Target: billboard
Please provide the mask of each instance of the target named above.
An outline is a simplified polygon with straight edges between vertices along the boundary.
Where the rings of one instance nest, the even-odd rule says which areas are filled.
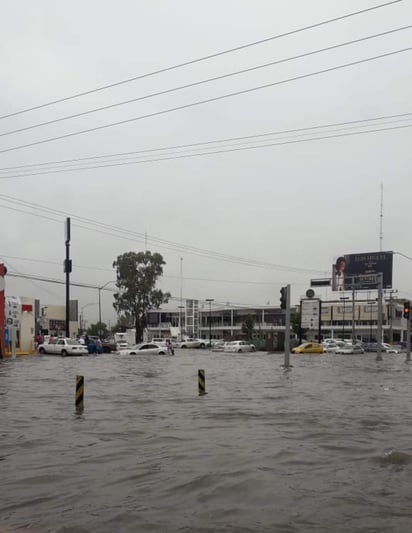
[[[349,254],[338,257],[335,263],[332,267],[332,290],[336,291],[340,291],[356,289],[378,289],[378,274],[382,272],[383,278],[383,288],[388,289],[392,288],[393,257],[393,252],[389,252],[377,252],[367,253]]]

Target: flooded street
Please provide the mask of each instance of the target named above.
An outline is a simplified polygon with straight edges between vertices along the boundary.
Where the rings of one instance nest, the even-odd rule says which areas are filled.
[[[27,531],[32,533],[139,532],[377,532],[410,532],[412,516],[412,367],[404,363],[405,355],[384,354],[384,362],[376,363],[375,354],[291,356],[292,370],[284,372],[282,354],[227,354],[180,350],[173,356],[121,357],[113,354],[75,358],[37,356],[0,361],[0,531]],[[85,409],[83,415],[75,415],[74,399],[76,373],[85,376]],[[198,397],[197,370],[205,368],[207,396]]]

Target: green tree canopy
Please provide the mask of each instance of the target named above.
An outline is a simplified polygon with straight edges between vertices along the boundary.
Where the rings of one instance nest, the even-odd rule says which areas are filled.
[[[98,336],[102,338],[106,338],[108,336],[109,332],[106,324],[102,322],[102,323],[97,322],[96,324],[91,324],[89,328],[87,330],[87,334],[93,336]]]
[[[252,315],[248,314],[246,318],[244,323],[242,325],[242,333],[244,333],[247,339],[247,340],[251,341],[252,339],[255,326],[255,319]]]
[[[116,268],[116,286],[119,292],[114,294],[114,301],[113,305],[118,313],[123,313],[126,318],[133,320],[136,332],[136,343],[142,342],[143,337],[143,332],[147,322],[147,311],[159,308],[162,303],[166,303],[171,293],[164,293],[160,290],[155,288],[157,279],[163,274],[163,265],[166,264],[161,254],[146,251],[144,252],[127,252],[118,256],[113,263],[113,267]]]

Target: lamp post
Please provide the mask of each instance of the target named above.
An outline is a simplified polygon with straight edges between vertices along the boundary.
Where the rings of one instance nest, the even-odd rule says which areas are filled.
[[[369,343],[372,343],[372,311],[373,307],[372,306],[376,305],[376,302],[371,301],[366,303],[369,305],[370,314],[369,312],[369,319],[370,317],[369,324]]]
[[[345,327],[345,301],[349,299],[349,297],[340,297],[340,300],[343,300],[343,317],[342,334],[342,338],[344,341]]]
[[[84,315],[83,310],[87,307],[93,305],[99,305],[99,303],[97,302],[91,302],[93,303],[88,303],[81,307],[80,320],[80,327],[82,332],[84,328],[84,318],[83,320]]]
[[[206,302],[209,302],[209,344],[210,348],[212,346],[211,343],[211,303],[215,300],[213,299],[206,299]]]
[[[178,306],[179,312],[179,317],[178,315],[179,323],[179,341],[183,340],[182,339],[182,319],[181,312],[182,314],[182,309],[184,309],[184,307],[185,306],[182,305]]]
[[[98,288],[98,296],[99,316],[99,338],[101,338],[102,331],[101,330],[101,290],[102,290],[108,285],[112,283],[115,283],[115,281],[110,280],[103,285]]]

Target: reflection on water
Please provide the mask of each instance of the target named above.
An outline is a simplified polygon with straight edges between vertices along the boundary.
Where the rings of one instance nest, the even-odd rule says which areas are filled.
[[[321,532],[409,532],[412,515],[411,466],[412,457],[411,366],[404,364],[404,356],[386,354],[383,362],[376,363],[374,353],[361,356],[293,356],[293,369],[285,373],[281,354],[220,354],[200,350],[177,352],[176,356],[124,357],[109,355],[72,358],[41,356],[0,362],[0,531],[71,533],[100,532]],[[74,411],[75,374],[85,375],[85,412],[79,416]],[[197,369],[205,368],[207,396],[197,396]]]

